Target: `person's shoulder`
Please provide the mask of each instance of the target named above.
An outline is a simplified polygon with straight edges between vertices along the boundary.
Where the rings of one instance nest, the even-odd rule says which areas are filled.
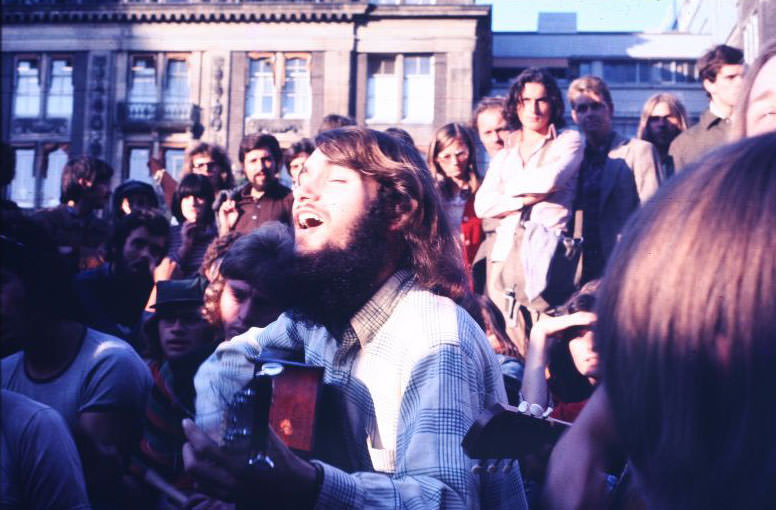
[[[566,141],[583,142],[584,140],[582,134],[577,130],[573,128],[563,128],[557,131],[556,139],[561,139]]]
[[[13,416],[14,420],[2,420],[5,422],[15,422],[18,424],[26,424],[33,420],[45,422],[55,422],[64,426],[64,422],[58,412],[49,406],[34,400],[22,394],[6,389],[2,389],[2,407],[4,415],[9,416]]]
[[[87,328],[82,349],[86,351],[87,357],[95,363],[102,361],[106,361],[116,363],[127,363],[137,367],[147,368],[147,366],[130,344],[123,340],[110,334],[89,328]]]
[[[110,263],[106,262],[97,267],[79,272],[74,277],[74,283],[78,284],[81,283],[92,282],[97,280],[101,280],[109,276],[110,272]]]
[[[467,312],[450,298],[436,294],[415,284],[406,294],[397,306],[394,314],[397,322],[413,329],[419,333],[412,338],[425,348],[432,348],[443,344],[462,345],[470,341],[472,335],[481,334],[481,329]]]

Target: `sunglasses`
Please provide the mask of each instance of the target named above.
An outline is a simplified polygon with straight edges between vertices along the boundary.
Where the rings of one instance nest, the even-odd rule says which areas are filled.
[[[595,111],[600,111],[606,108],[606,104],[599,102],[593,102],[591,103],[583,103],[575,106],[574,108],[576,112],[585,114],[588,110]]]

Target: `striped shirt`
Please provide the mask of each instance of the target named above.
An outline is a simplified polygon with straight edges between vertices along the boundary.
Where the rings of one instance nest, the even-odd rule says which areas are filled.
[[[500,508],[527,509],[519,470],[482,475],[472,475],[473,462],[464,454],[460,444],[466,432],[481,411],[496,402],[507,401],[499,366],[483,332],[465,311],[449,300],[422,289],[407,270],[395,273],[354,316],[341,336],[333,336],[325,327],[294,321],[287,313],[264,329],[255,328],[222,344],[200,368],[195,378],[198,424],[217,438],[226,396],[245,385],[254,371],[252,362],[264,348],[304,351],[306,363],[325,367],[315,461],[324,468],[324,479],[315,508],[350,509],[435,508],[444,509]]]

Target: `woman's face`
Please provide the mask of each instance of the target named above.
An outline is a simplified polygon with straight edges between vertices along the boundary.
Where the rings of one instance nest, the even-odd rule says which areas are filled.
[[[456,138],[439,152],[436,157],[435,161],[443,173],[447,178],[454,179],[465,180],[469,161],[470,154],[468,148],[462,140]]]
[[[590,378],[598,378],[599,368],[599,360],[598,355],[594,349],[592,330],[585,330],[582,334],[573,338],[569,342],[569,350],[575,367],[578,372],[584,376]]]
[[[776,57],[771,57],[760,70],[752,85],[746,112],[746,130],[747,136],[754,136],[776,130]]]
[[[187,222],[196,222],[204,217],[207,205],[206,199],[192,195],[189,195],[182,198],[180,206],[182,215]]]

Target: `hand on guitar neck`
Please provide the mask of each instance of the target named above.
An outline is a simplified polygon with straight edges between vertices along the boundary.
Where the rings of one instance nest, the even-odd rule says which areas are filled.
[[[184,467],[195,479],[203,491],[219,499],[226,501],[261,501],[268,508],[282,507],[303,508],[313,508],[317,495],[316,469],[311,463],[297,456],[284,444],[272,430],[268,429],[266,453],[272,460],[274,465],[273,469],[251,469],[245,461],[245,455],[228,453],[210,438],[190,420],[186,419],[182,424],[188,441],[183,448]]]

